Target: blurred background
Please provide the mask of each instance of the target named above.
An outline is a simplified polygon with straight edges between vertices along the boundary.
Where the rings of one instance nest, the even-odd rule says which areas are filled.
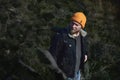
[[[85,67],[84,80],[120,80],[119,71],[120,73],[120,40],[119,42],[120,36],[120,0],[0,0],[0,80],[55,80],[55,75],[54,71],[49,68],[50,63],[44,55],[39,49],[43,49],[48,50],[50,45],[51,36],[53,35],[53,31],[50,29],[53,27],[64,27],[68,26],[72,14],[77,11],[81,11],[85,13],[87,17],[87,23],[85,29],[88,33],[88,44],[89,58],[87,63],[85,63]]]

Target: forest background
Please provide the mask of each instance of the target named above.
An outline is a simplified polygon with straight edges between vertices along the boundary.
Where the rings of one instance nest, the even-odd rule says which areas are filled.
[[[84,79],[87,80],[120,80],[119,71],[120,73],[120,67],[119,69],[120,63],[120,29],[120,1],[118,0],[0,0],[0,80],[55,80],[55,73],[49,67],[49,62],[40,50],[43,49],[48,50],[50,43],[51,36],[53,35],[51,29],[53,27],[64,27],[68,26],[70,19],[72,14],[77,11],[81,11],[85,13],[87,17],[87,23],[85,29],[88,33],[88,47],[89,55],[88,61],[85,65],[85,73]]]

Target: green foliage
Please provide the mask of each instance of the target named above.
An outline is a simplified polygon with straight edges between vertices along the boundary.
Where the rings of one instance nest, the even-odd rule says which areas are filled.
[[[50,28],[53,26],[59,25],[60,26],[66,26],[67,23],[69,19],[65,19],[67,18],[72,14],[71,10],[74,10],[76,9],[77,11],[77,7],[73,7],[75,8],[73,9],[71,5],[75,4],[74,2],[72,3],[68,1],[60,1],[60,2],[45,0],[0,0],[0,64],[0,79],[5,79],[5,80],[9,79],[22,80],[24,79],[29,80],[54,80],[54,71],[51,71],[48,66],[49,63],[43,54],[37,49],[39,48],[43,48],[48,49],[49,47],[51,33]],[[69,11],[69,6],[71,8]]]
[[[89,6],[88,11],[90,12],[88,16],[89,24],[88,22],[87,28],[89,35],[89,41],[88,39],[89,47],[89,60],[87,64],[89,64],[89,68],[87,65],[87,74],[86,79],[97,80],[95,79],[102,80],[119,80],[120,78],[120,77],[116,75],[119,73],[119,68],[116,66],[119,66],[119,60],[120,46],[119,38],[118,38],[120,33],[119,32],[120,27],[119,29],[118,25],[119,26],[118,20],[119,22],[119,18],[116,18],[115,15],[117,15],[118,11],[116,7],[117,5],[114,4],[110,1],[112,0],[106,1],[104,1],[100,0],[94,4],[93,3],[92,1],[85,0],[86,4]]]
[[[120,44],[119,37],[120,31],[119,24],[119,8],[118,10],[119,5],[117,0],[114,1],[110,0],[104,0],[106,1],[98,0],[99,1],[91,0],[92,1],[86,0],[81,0],[83,1],[77,0],[56,0],[22,0],[0,0],[0,79],[9,80],[7,79],[20,80],[54,80],[55,75],[54,71],[49,68],[49,62],[45,57],[37,48],[41,48],[48,49],[50,44],[50,38],[52,35],[51,27],[55,26],[59,26],[63,27],[67,26],[70,20],[72,13],[78,11],[83,11],[87,16],[87,23],[85,28],[88,32],[89,56],[89,61],[86,63],[85,68],[85,79],[88,80],[97,80],[95,79],[104,80],[120,80],[119,75],[120,55],[119,56],[120,50]]]

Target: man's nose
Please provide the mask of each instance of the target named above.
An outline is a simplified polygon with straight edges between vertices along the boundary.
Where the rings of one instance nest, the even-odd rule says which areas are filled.
[[[76,25],[74,23],[72,27],[75,28],[76,28]]]

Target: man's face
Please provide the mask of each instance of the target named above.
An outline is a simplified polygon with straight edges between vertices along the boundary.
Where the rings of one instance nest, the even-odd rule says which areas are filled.
[[[81,27],[82,27],[78,22],[72,21],[70,25],[71,31],[69,31],[73,34],[80,32]]]

